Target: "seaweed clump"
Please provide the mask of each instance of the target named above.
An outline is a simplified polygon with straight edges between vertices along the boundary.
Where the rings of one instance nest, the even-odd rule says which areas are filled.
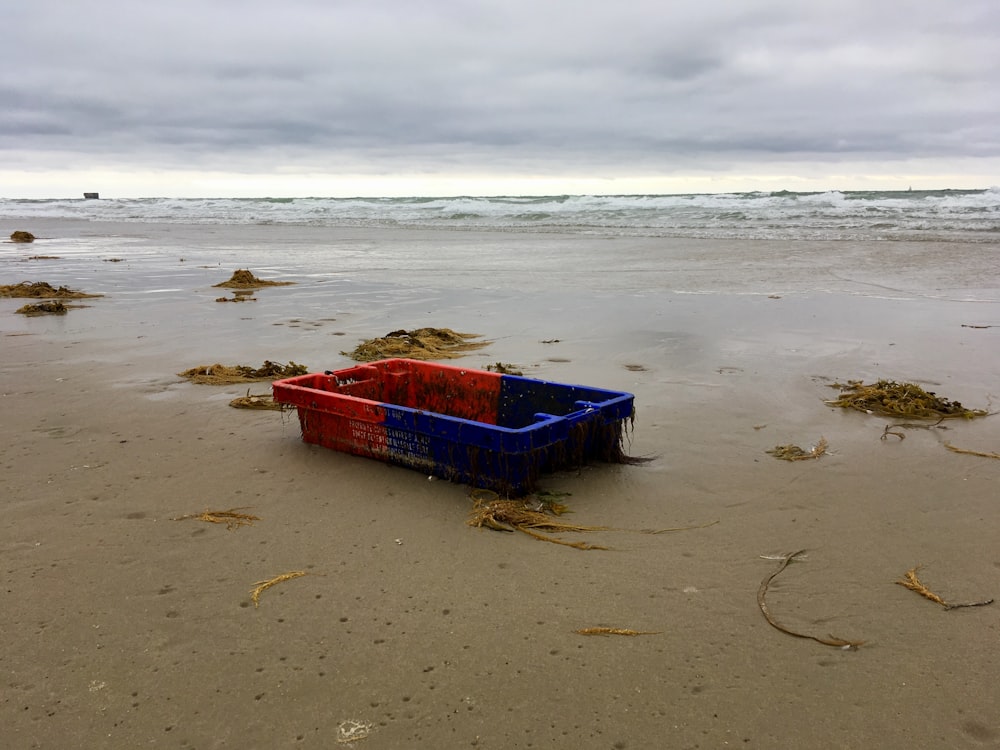
[[[103,296],[98,294],[89,294],[62,286],[55,288],[46,282],[27,282],[11,285],[0,285],[0,297],[46,299],[90,298]]]
[[[15,311],[18,314],[23,314],[29,316],[35,316],[49,314],[63,315],[67,313],[69,308],[60,300],[29,304],[25,305]]]
[[[387,358],[402,357],[420,360],[448,359],[462,356],[462,353],[488,346],[489,341],[471,341],[481,334],[459,333],[447,328],[419,328],[411,331],[399,330],[388,333],[384,337],[368,340],[359,345],[351,352],[340,352],[358,362],[369,362]]]
[[[706,528],[715,525],[718,521],[691,526],[657,529],[628,529],[605,526],[589,526],[565,523],[557,519],[569,511],[568,507],[557,500],[567,493],[540,491],[529,497],[519,499],[501,498],[495,491],[479,488],[472,492],[473,507],[466,523],[470,526],[506,532],[520,531],[533,538],[583,550],[610,550],[608,547],[582,542],[573,542],[553,537],[552,534],[567,532],[597,532],[604,531],[631,532],[655,535]]]
[[[970,419],[988,415],[987,411],[979,409],[968,409],[957,401],[950,401],[911,383],[902,383],[883,379],[871,384],[865,384],[860,381],[849,381],[847,385],[834,385],[842,391],[837,399],[825,402],[830,405],[888,417],[902,417],[914,419],[938,419],[961,418]]]
[[[266,360],[260,368],[255,368],[245,365],[226,366],[221,364],[203,365],[178,373],[179,376],[197,384],[217,385],[260,381],[290,377],[307,374],[309,370],[304,366],[291,361],[286,365]]]
[[[566,506],[553,502],[541,502],[534,506],[523,500],[502,499],[492,491],[477,490],[474,494],[474,505],[466,524],[471,526],[509,532],[520,531],[537,540],[546,541],[583,550],[607,550],[607,547],[581,542],[572,542],[549,536],[554,533],[608,531],[609,527],[595,526],[586,526],[564,523],[555,518],[567,511]]]
[[[219,287],[239,289],[251,289],[269,286],[281,286],[292,285],[296,282],[286,281],[272,281],[259,279],[248,269],[238,269],[231,275],[230,279],[212,286]]]
[[[20,230],[16,230],[10,236],[10,240],[15,243],[30,243],[35,240],[35,236],[31,232]]]
[[[243,290],[241,291],[235,291],[233,297],[222,297],[216,298],[216,302],[224,303],[229,302],[236,302],[234,303],[253,301],[257,301],[257,297],[252,296],[252,290]]]
[[[268,393],[262,394],[251,394],[248,389],[247,394],[236,398],[230,401],[229,405],[234,408],[240,408],[254,410],[284,410],[284,404],[275,401],[272,394]]]
[[[495,363],[486,365],[485,370],[487,371],[510,375],[523,376],[523,371],[513,364],[505,363],[499,361]]]
[[[825,438],[821,437],[818,442],[807,451],[800,447],[794,444],[780,445],[765,452],[780,460],[795,461],[816,459],[825,454],[828,447],[828,443]]]

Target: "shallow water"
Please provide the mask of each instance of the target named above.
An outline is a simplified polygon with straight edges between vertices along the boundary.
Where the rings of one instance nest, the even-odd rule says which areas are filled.
[[[1000,348],[995,340],[1000,327],[1000,277],[995,246],[982,244],[808,242],[598,238],[565,235],[242,225],[209,227],[168,224],[111,224],[50,220],[37,227],[33,245],[5,245],[0,266],[0,283],[40,280],[106,295],[65,316],[29,318],[10,314],[23,301],[0,299],[0,331],[67,338],[66,357],[103,358],[143,370],[161,370],[167,360],[181,369],[213,361],[294,360],[315,369],[333,369],[351,362],[341,351],[394,329],[434,326],[481,334],[494,343],[464,360],[479,365],[500,360],[522,366],[527,374],[641,390],[673,382],[699,382],[720,373],[776,372],[789,381],[816,375],[838,378],[890,377],[951,383],[982,398],[995,386]],[[215,286],[239,268],[250,268],[259,278],[297,282],[291,286],[259,289],[250,303],[217,303],[233,294]],[[58,256],[49,260],[26,260],[31,255]]]

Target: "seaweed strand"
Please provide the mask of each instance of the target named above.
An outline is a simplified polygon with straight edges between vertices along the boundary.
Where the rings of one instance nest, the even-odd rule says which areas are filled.
[[[907,571],[902,579],[896,581],[895,583],[915,592],[927,599],[940,605],[946,610],[951,610],[960,608],[984,606],[992,604],[994,600],[992,598],[980,601],[960,603],[949,603],[937,594],[927,588],[919,578],[917,574],[921,566],[917,566]]]
[[[803,554],[806,550],[800,550],[784,556],[781,560],[776,570],[763,580],[758,590],[757,599],[760,610],[769,624],[776,629],[791,636],[815,641],[821,644],[848,650],[855,650],[865,643],[865,641],[851,640],[846,640],[830,634],[825,638],[793,631],[779,623],[772,615],[766,603],[766,595],[768,587],[772,580],[786,568],[794,559]]]

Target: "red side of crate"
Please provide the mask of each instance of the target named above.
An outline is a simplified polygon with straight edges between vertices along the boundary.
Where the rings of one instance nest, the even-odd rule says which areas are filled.
[[[388,359],[369,365],[378,370],[385,385],[383,401],[388,405],[398,405],[492,425],[496,425],[501,386],[501,374],[493,372],[463,368],[451,365],[402,359]]]
[[[369,415],[369,419],[359,419],[340,414],[299,407],[298,412],[303,440],[310,443],[352,454],[386,460],[389,456],[388,439],[388,431],[377,412]]]
[[[277,381],[273,384],[274,398],[280,402],[296,406],[304,441],[337,450],[372,457],[384,457],[387,432],[384,427],[385,411],[381,403],[352,394],[370,387],[371,380],[357,381],[349,385],[339,385],[336,376],[324,374],[311,374]]]

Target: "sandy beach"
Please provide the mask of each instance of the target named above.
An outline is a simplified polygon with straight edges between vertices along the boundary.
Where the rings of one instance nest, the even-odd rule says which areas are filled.
[[[653,261],[643,240],[320,228],[151,226],[48,220],[29,227],[40,239],[30,246],[1,245],[0,284],[44,280],[104,295],[65,315],[29,318],[13,313],[25,300],[0,299],[3,494],[0,743],[4,748],[332,748],[349,739],[358,748],[1000,748],[996,643],[1000,604],[948,610],[894,582],[918,565],[921,581],[951,603],[1000,597],[1000,460],[948,451],[1000,452],[998,416],[883,434],[895,420],[830,407],[834,382],[908,380],[969,407],[996,410],[1000,399],[1000,306],[992,247],[954,246],[935,273],[933,242],[907,267],[878,262],[892,247],[845,247],[840,257],[794,243],[681,242],[665,261]],[[544,489],[563,493],[574,523],[615,527],[583,538],[612,549],[584,551],[468,526],[471,488],[302,443],[295,414],[229,408],[248,387],[187,384],[176,373],[201,364],[295,360],[315,371],[351,365],[341,351],[391,330],[424,324],[483,334],[491,345],[458,361],[470,367],[512,362],[532,377],[634,392],[637,415],[628,450],[653,460],[636,466],[595,465],[545,478]],[[222,304],[213,285],[244,267],[295,285],[259,290],[256,302]],[[758,604],[760,586],[787,554],[805,549],[767,588],[767,608],[789,630],[865,642],[842,650],[771,627]],[[243,506],[261,520],[236,530],[180,516]],[[829,452],[814,461],[780,462],[765,452],[779,444],[813,445],[825,437]],[[307,574],[267,589],[252,603],[253,584],[294,570]],[[574,631],[598,626],[650,632],[639,636],[584,636]],[[578,255],[558,265],[552,248],[573,248]],[[484,248],[474,262],[456,263],[470,245]],[[382,255],[413,258],[403,270]]]

